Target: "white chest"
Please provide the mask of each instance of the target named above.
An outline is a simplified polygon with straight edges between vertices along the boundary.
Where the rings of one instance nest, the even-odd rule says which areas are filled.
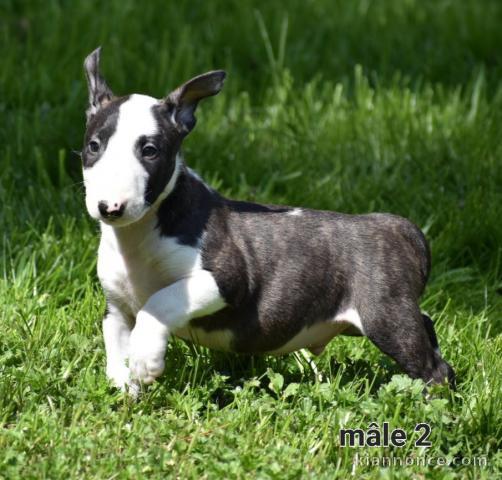
[[[201,268],[200,252],[198,248],[179,244],[175,238],[161,236],[159,231],[155,228],[153,222],[134,229],[125,227],[116,229],[103,225],[98,255],[98,276],[109,301],[114,302],[123,311],[134,317],[147,301],[149,297],[159,290],[169,285]]]

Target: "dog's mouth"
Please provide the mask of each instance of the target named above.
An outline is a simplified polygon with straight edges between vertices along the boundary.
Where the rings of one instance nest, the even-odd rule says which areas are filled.
[[[100,216],[99,219],[102,222],[108,225],[115,226],[124,226],[129,224],[132,223],[131,221],[126,218],[122,217],[119,218],[109,217]]]

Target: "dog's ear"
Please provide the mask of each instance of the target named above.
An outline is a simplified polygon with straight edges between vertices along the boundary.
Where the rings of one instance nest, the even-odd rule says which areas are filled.
[[[172,92],[163,100],[163,104],[171,121],[175,124],[182,133],[187,134],[192,130],[196,123],[196,119],[194,114],[199,101],[206,97],[216,95],[222,89],[226,73],[221,70],[207,72],[192,79],[182,85]]]
[[[84,68],[87,78],[89,98],[89,105],[86,111],[87,117],[87,121],[89,121],[95,113],[108,104],[113,99],[113,94],[100,73],[100,59],[101,47],[99,47],[87,56],[84,62]]]

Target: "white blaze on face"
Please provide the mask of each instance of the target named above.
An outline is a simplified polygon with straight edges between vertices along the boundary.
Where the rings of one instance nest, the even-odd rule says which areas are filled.
[[[127,203],[122,217],[113,220],[113,225],[119,226],[131,223],[139,219],[146,211],[148,207],[145,203],[145,193],[149,176],[135,154],[135,146],[139,137],[154,135],[158,130],[157,124],[151,108],[158,103],[157,99],[148,96],[134,94],[120,106],[117,124],[115,131],[109,139],[105,151],[100,158],[92,167],[84,169],[83,175],[86,192],[86,205],[90,215],[94,218],[102,220],[98,208],[99,202],[105,202],[110,205]]]

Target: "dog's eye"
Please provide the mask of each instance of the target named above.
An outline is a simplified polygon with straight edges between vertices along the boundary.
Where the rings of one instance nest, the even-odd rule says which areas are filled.
[[[142,156],[146,158],[152,158],[156,156],[157,154],[157,149],[154,145],[150,144],[146,144],[142,149]]]
[[[100,148],[100,146],[98,142],[94,140],[93,140],[89,142],[88,147],[89,152],[94,154],[99,152]]]

